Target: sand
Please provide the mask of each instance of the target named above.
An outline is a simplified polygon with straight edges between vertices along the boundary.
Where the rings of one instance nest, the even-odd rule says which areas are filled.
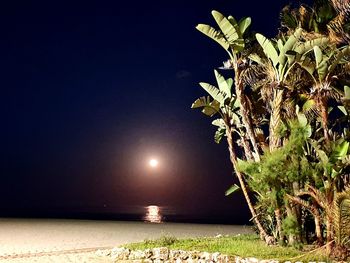
[[[132,242],[142,241],[146,239],[153,239],[166,234],[180,238],[211,236],[231,234],[239,234],[251,232],[249,227],[229,225],[184,224],[176,223],[167,223],[157,224],[138,222],[104,221],[80,220],[59,220],[37,219],[0,219],[0,262],[56,262],[60,263],[69,262],[110,262],[106,259],[96,257],[94,252],[99,249],[106,249]]]

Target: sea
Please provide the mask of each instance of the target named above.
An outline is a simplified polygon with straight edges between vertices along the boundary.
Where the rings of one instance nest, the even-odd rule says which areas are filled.
[[[42,207],[39,208],[27,207],[13,209],[9,208],[0,211],[0,217],[5,218],[47,218],[70,219],[112,220],[123,221],[135,221],[159,224],[167,222],[207,224],[220,224],[249,225],[250,223],[247,211],[232,210],[225,213],[221,211],[215,212],[211,211],[207,213],[205,211],[185,212],[175,207],[165,206],[160,206],[156,204],[150,204],[148,205],[124,206],[113,207],[105,205],[102,207]]]

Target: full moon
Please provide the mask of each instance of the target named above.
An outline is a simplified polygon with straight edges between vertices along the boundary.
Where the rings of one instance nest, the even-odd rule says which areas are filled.
[[[154,168],[158,166],[158,160],[154,159],[152,159],[149,161],[149,165],[153,168]]]

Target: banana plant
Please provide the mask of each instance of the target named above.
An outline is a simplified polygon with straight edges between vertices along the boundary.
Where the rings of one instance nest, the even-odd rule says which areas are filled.
[[[287,79],[297,62],[295,54],[301,52],[305,53],[312,49],[315,44],[324,45],[328,44],[328,39],[323,37],[304,42],[300,40],[301,35],[303,31],[301,28],[297,28],[293,34],[287,37],[281,38],[276,41],[271,40],[260,34],[256,34],[256,38],[264,53],[267,58],[263,58],[255,54],[251,54],[249,58],[253,61],[265,67],[268,72],[266,74],[269,84],[269,88],[273,88],[273,93],[269,103],[271,111],[269,129],[269,141],[270,151],[274,150],[280,146],[280,136],[278,135],[282,121],[282,109],[284,98],[288,89],[293,88],[288,86]],[[266,62],[271,66],[266,67]]]
[[[251,17],[246,17],[237,22],[233,16],[226,17],[216,10],[212,11],[212,15],[214,19],[219,27],[219,30],[215,29],[215,28],[205,24],[198,24],[196,27],[198,30],[212,39],[222,46],[227,52],[232,61],[234,61],[236,56],[245,49],[245,40],[243,36],[246,31],[251,23]]]
[[[345,46],[339,49],[333,48],[329,51],[329,46],[327,49],[323,46],[316,45],[310,50],[300,49],[296,50],[296,54],[293,55],[293,59],[303,68],[309,73],[313,81],[313,86],[309,97],[309,101],[318,111],[321,118],[321,122],[324,133],[324,137],[327,143],[330,141],[328,123],[328,113],[329,109],[328,104],[328,100],[333,97],[339,97],[339,90],[336,89],[334,84],[337,77],[337,70],[341,64],[347,62],[344,58],[350,55],[350,46]],[[344,89],[347,91],[345,95],[350,96],[347,88]],[[344,112],[345,108],[341,107],[340,109]]]
[[[246,42],[248,41],[244,36],[251,23],[251,17],[246,17],[237,22],[233,16],[226,17],[218,11],[212,11],[212,15],[219,28],[219,30],[209,25],[203,24],[199,24],[196,28],[201,32],[218,43],[221,47],[225,49],[230,59],[228,64],[234,72],[235,93],[240,104],[240,110],[243,124],[249,138],[253,151],[249,149],[249,156],[254,156],[256,161],[260,161],[260,151],[254,128],[250,110],[244,89],[244,84],[241,77],[242,71],[246,66],[244,61],[246,60],[245,56],[243,53],[246,47]],[[250,145],[247,146],[250,148]]]
[[[261,65],[266,65],[267,62],[270,66],[266,67],[268,71],[266,75],[269,83],[269,88],[273,89],[269,104],[271,112],[269,127],[269,141],[270,151],[272,151],[280,146],[280,136],[278,135],[282,121],[282,108],[287,90],[293,88],[288,86],[287,79],[294,68],[297,62],[295,54],[304,53],[312,49],[315,44],[324,45],[328,44],[328,39],[323,37],[304,42],[300,39],[303,31],[301,28],[297,28],[293,34],[287,37],[280,38],[276,41],[271,40],[260,34],[256,34],[256,39],[260,45],[266,57],[265,59],[255,54],[251,54],[249,58],[257,63]]]
[[[233,139],[233,135],[236,131],[244,144],[245,139],[241,129],[242,126],[241,117],[238,113],[241,106],[236,96],[232,92],[233,79],[226,79],[215,70],[214,71],[218,85],[217,87],[207,83],[201,82],[200,86],[208,93],[210,97],[202,97],[198,99],[192,104],[192,108],[202,108],[202,112],[208,116],[213,116],[217,114],[221,117],[213,121],[213,125],[217,126],[218,129],[215,135],[215,141],[220,142],[225,135],[228,144],[228,148],[232,165],[239,182],[242,191],[245,198],[254,221],[260,233],[260,237],[268,243],[273,243],[273,238],[268,235],[262,225],[259,219],[248,192],[247,186],[242,174],[238,169],[237,151],[240,151]],[[247,151],[247,145],[243,145],[244,150]],[[226,194],[231,192],[233,188],[230,188]]]

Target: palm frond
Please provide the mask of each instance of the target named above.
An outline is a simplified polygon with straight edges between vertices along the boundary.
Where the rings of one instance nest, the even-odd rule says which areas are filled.
[[[350,241],[349,236],[350,238],[350,187],[347,187],[343,192],[339,193],[336,194],[333,205],[333,220],[335,232],[335,239],[336,243],[340,245],[344,245],[348,242]]]

